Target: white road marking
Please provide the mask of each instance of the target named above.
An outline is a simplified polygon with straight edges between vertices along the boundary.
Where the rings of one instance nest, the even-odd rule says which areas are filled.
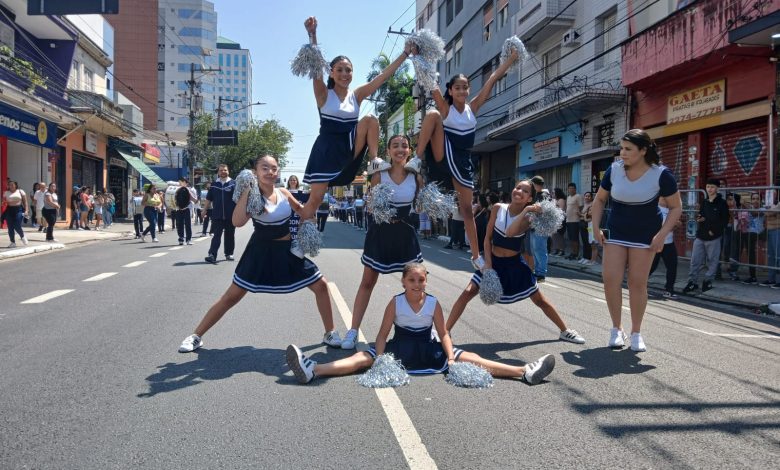
[[[561,288],[562,287],[545,281],[544,283],[538,284],[540,285],[557,289]]]
[[[448,254],[448,256],[451,252],[443,250],[437,250],[440,251],[441,253]]]
[[[592,297],[592,301],[593,300],[603,303],[607,304],[606,300],[598,298]],[[624,306],[621,308],[627,311],[630,311],[630,307]]]
[[[211,238],[207,236],[205,237],[201,237],[194,239],[193,238],[194,242],[199,242],[210,239]]]
[[[184,248],[184,246],[177,246],[169,248],[169,251],[174,251],[179,250]]]
[[[412,469],[438,469],[437,465],[428,452],[398,396],[393,388],[374,388],[375,391],[407,462],[408,466]],[[332,297],[345,324],[350,325],[352,314],[334,282],[327,282]],[[358,333],[359,341],[366,343],[365,337],[360,329]]]
[[[117,274],[119,274],[115,272],[106,272],[108,273],[103,273],[89,278],[82,281],[85,282],[90,282],[99,281],[108,278]]]
[[[463,260],[468,261],[470,262],[471,260],[471,258],[463,257],[458,257]]]
[[[709,336],[723,337],[744,338],[759,338],[780,339],[780,335],[758,334],[752,334],[730,333],[715,333],[702,330],[686,326],[686,328]]]
[[[136,261],[132,262],[121,267],[123,267],[130,268],[139,266],[147,262],[148,261]]]
[[[421,244],[422,247],[427,248],[431,248],[433,247],[425,244]]]
[[[161,252],[150,255],[149,257],[155,258],[165,256],[169,253],[166,252]]]
[[[42,303],[55,298],[69,293],[74,291],[76,289],[63,289],[61,290],[55,290],[50,292],[21,302],[21,304],[31,304]]]

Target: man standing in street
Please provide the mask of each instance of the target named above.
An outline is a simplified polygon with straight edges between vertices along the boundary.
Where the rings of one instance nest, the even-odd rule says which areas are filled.
[[[544,282],[547,274],[548,258],[547,246],[549,237],[540,235],[533,230],[530,231],[531,250],[533,257],[533,262],[534,272],[537,282]],[[536,198],[535,202],[540,202],[545,199],[549,199],[549,192],[543,192],[545,182],[542,176],[536,175],[531,180],[536,192]]]
[[[569,240],[569,256],[566,258],[573,261],[579,257],[580,222],[581,218],[580,214],[584,204],[583,197],[577,193],[576,183],[568,183],[567,189],[568,193],[566,201],[566,233]]]
[[[691,256],[688,282],[683,290],[683,294],[694,294],[698,287],[698,279],[701,269],[706,265],[707,269],[705,273],[701,288],[702,293],[712,289],[712,284],[716,271],[720,256],[722,236],[728,221],[728,207],[724,199],[718,192],[720,180],[713,178],[707,181],[706,188],[707,196],[701,204],[697,217],[698,226]]]
[[[208,255],[205,259],[208,263],[216,264],[223,231],[225,235],[225,244],[224,251],[226,260],[230,261],[234,260],[235,238],[235,227],[232,223],[232,216],[235,205],[233,201],[233,195],[235,188],[235,181],[230,178],[228,166],[224,164],[219,164],[217,173],[218,179],[211,184],[206,197],[205,206],[202,211],[205,216],[211,208],[211,222],[214,235],[212,239]]]
[[[184,245],[185,241],[187,245],[192,245],[191,210],[190,208],[193,202],[197,201],[196,193],[193,189],[189,187],[189,180],[182,176],[179,180],[180,187],[176,190],[174,200],[175,198],[176,208],[174,212],[174,220],[175,218],[179,245]]]

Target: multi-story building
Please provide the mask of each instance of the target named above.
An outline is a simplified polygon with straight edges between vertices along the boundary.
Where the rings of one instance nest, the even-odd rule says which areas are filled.
[[[220,121],[221,129],[245,129],[251,120],[251,109],[249,105],[252,101],[252,62],[249,50],[241,48],[240,44],[229,39],[219,36],[217,43],[218,65],[220,70],[217,80],[218,107],[221,101],[221,108],[218,114]]]

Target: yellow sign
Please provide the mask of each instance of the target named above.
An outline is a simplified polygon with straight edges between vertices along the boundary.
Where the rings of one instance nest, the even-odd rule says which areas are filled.
[[[673,124],[683,122],[708,116],[722,112],[725,108],[725,93],[726,89],[725,80],[723,79],[718,81],[713,82],[669,96],[667,104],[667,124]]]
[[[37,137],[40,144],[43,145],[45,144],[48,138],[48,130],[46,124],[43,120],[40,120],[37,129]]]

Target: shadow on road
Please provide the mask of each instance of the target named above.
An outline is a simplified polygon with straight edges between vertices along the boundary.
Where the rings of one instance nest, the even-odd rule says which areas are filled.
[[[627,348],[622,350],[614,350],[607,347],[596,348],[565,352],[561,354],[563,360],[572,365],[581,367],[573,373],[574,376],[586,378],[599,379],[622,374],[639,374],[655,369],[655,366],[641,363],[641,356]]]

